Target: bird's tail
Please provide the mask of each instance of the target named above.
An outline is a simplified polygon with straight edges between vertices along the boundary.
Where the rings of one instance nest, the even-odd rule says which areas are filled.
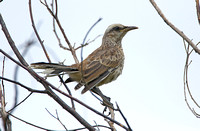
[[[40,62],[36,63],[32,63],[30,66],[31,68],[36,69],[43,69],[45,70],[41,73],[43,73],[47,75],[47,77],[52,76],[59,75],[60,73],[64,73],[68,74],[78,72],[78,69],[72,66],[68,66],[60,64],[54,63],[47,63],[43,62]]]

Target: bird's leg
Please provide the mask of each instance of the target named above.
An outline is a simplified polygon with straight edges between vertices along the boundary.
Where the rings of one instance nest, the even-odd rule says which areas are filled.
[[[103,94],[99,88],[98,87],[94,87],[90,90],[100,96],[103,100],[103,105],[106,106],[110,107],[110,108],[114,109],[113,104],[110,102],[111,98],[104,95]]]

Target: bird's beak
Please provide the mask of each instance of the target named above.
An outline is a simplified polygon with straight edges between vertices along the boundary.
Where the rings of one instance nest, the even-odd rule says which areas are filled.
[[[125,26],[125,30],[128,31],[136,29],[138,29],[138,27],[134,26]]]

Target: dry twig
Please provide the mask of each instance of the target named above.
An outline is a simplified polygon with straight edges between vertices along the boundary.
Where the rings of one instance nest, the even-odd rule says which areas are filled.
[[[55,116],[46,108],[45,108],[48,113],[54,118],[63,126],[66,131],[67,131],[67,128],[66,127],[62,122],[59,117],[57,110],[56,111],[56,116]]]
[[[5,131],[11,131],[12,129],[11,125],[11,121],[10,121],[8,113],[6,112],[5,105],[6,107],[5,98],[5,92],[3,80],[2,79],[2,84],[0,84],[0,106],[1,104],[0,108],[1,106],[0,111],[1,117],[3,121],[3,126]],[[4,56],[3,63],[2,76],[4,76],[4,70],[5,58]]]
[[[29,0],[29,9],[31,21],[33,29],[39,41],[39,43],[40,43],[45,54],[48,61],[51,62],[51,61],[47,52],[45,48],[43,42],[45,41],[42,41],[36,28],[33,17],[32,11],[31,0]]]
[[[187,41],[187,42],[191,47],[192,45],[193,50],[194,49],[196,53],[200,54],[200,50],[187,36],[180,30],[171,23],[165,16],[162,12],[161,10],[157,5],[154,0],[150,0],[151,4],[153,5],[157,12],[168,26],[169,26],[178,34],[186,41]]]
[[[61,25],[61,24],[58,18],[57,13],[55,15],[54,13],[50,8],[47,3],[46,0],[43,1],[45,2],[43,2],[40,0],[40,1],[47,9],[54,19],[55,19],[58,26],[67,44],[71,53],[72,53],[72,55],[75,61],[75,63],[79,63],[78,59],[76,55],[76,53],[74,49],[68,39],[62,26]],[[55,0],[56,6],[57,4],[57,0]]]
[[[198,47],[196,46],[200,43],[195,44],[181,31],[170,22],[164,15],[161,10],[157,5],[154,0],[150,0],[151,4],[153,5],[157,12],[161,17],[167,25],[168,25],[178,34],[182,37],[184,41],[184,45],[187,57],[186,55],[186,61],[184,71],[184,94],[186,103],[189,108],[196,117],[199,117],[200,115],[197,113],[195,111],[190,105],[188,102],[187,97],[187,93],[186,93],[188,90],[188,93],[191,99],[195,105],[199,108],[200,108],[200,106],[193,97],[189,87],[188,78],[188,68],[192,61],[189,61],[189,58],[192,52],[194,51],[199,54],[200,54],[200,51]],[[199,4],[199,0],[196,0],[196,7],[198,20],[200,19]],[[188,46],[186,46],[185,41],[188,43]],[[191,52],[189,48],[191,46],[192,48]]]
[[[187,48],[186,48],[185,48],[186,52],[186,59],[184,71],[184,80],[183,78],[184,82],[184,95],[186,103],[188,107],[191,111],[196,117],[200,118],[200,114],[196,113],[196,110],[195,112],[194,108],[191,107],[188,101],[187,95],[187,91],[188,93],[190,97],[190,98],[196,106],[200,109],[200,106],[197,102],[192,95],[191,91],[190,90],[188,78],[188,70],[190,65],[192,61],[190,61],[190,56],[194,50],[192,48],[191,52],[188,44]],[[186,47],[185,40],[184,43],[185,46]],[[198,42],[197,46],[199,44]]]

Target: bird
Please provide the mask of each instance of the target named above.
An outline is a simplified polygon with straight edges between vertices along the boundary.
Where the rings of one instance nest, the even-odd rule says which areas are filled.
[[[99,86],[109,83],[117,79],[119,75],[121,75],[123,68],[124,64],[124,60],[125,58],[122,46],[122,39],[126,34],[127,32],[139,28],[136,26],[125,26],[121,24],[113,24],[109,26],[108,27],[105,32],[102,39],[102,44],[87,57],[81,62],[76,64],[70,65],[71,66],[61,64],[40,62],[31,64],[31,68],[38,69],[46,69],[43,73],[47,74],[47,76],[55,75],[59,75],[61,73],[65,73],[69,75],[69,78],[64,82],[66,83],[73,82],[75,81],[79,83],[75,86],[75,90],[77,90],[84,86],[84,89],[80,92],[83,94],[90,90],[104,98],[101,99],[107,100],[108,98],[100,91]]]

